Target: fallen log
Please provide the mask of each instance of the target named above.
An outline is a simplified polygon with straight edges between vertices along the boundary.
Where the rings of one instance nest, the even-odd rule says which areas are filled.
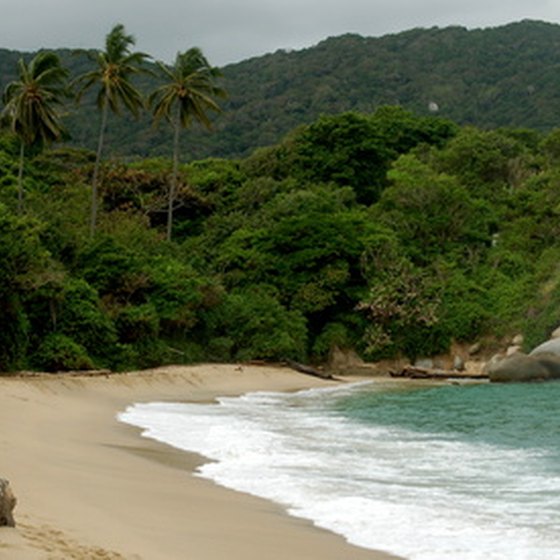
[[[426,368],[409,365],[398,371],[390,371],[389,373],[391,377],[418,379],[479,379],[481,380],[488,379],[488,375],[484,374],[470,374],[454,370],[449,370]]]
[[[292,369],[298,372],[316,377],[327,380],[333,380],[334,378],[332,375],[326,372],[318,370],[312,367],[296,362],[292,360],[286,360],[286,365]]]

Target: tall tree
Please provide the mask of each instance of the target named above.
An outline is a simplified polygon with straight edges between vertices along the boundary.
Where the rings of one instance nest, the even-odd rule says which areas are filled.
[[[20,141],[20,152],[18,178],[18,208],[21,213],[23,209],[23,169],[26,148],[36,145],[43,145],[61,139],[64,132],[60,117],[59,107],[68,95],[68,88],[67,83],[68,71],[62,67],[59,57],[55,53],[43,51],[37,54],[28,64],[21,58],[18,63],[19,78],[11,82],[6,86],[3,96],[5,107],[2,114],[8,121],[11,131],[16,134]]]
[[[96,103],[101,113],[101,120],[97,150],[92,183],[92,195],[90,225],[90,236],[94,235],[96,227],[98,203],[99,173],[109,109],[115,114],[120,114],[123,107],[137,117],[144,106],[143,96],[131,81],[132,76],[145,70],[140,66],[148,58],[147,54],[139,52],[131,52],[131,48],[135,43],[134,36],[126,34],[123,24],[116,24],[106,37],[105,50],[89,55],[96,64],[95,69],[81,76],[77,80],[81,85],[78,95],[79,100],[88,89],[98,86]]]
[[[179,141],[181,129],[189,127],[193,120],[210,129],[212,124],[207,112],[212,111],[219,112],[220,108],[214,98],[226,96],[225,90],[219,87],[215,81],[222,75],[217,68],[211,66],[199,48],[194,47],[183,53],[178,53],[173,67],[169,68],[162,63],[158,63],[162,76],[167,82],[154,91],[150,97],[149,102],[153,110],[155,123],[164,118],[171,123],[174,132],[173,151],[173,168],[168,198],[167,225],[167,239],[171,240],[174,206],[178,183],[179,151]]]

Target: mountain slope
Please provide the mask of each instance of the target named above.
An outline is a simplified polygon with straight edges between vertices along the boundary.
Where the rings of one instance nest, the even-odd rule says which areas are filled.
[[[194,130],[183,138],[183,157],[188,160],[210,156],[237,156],[246,154],[256,147],[274,143],[296,126],[310,122],[320,114],[354,110],[368,112],[383,104],[399,104],[420,114],[433,112],[461,123],[488,128],[507,126],[546,130],[556,127],[559,121],[560,97],[560,25],[530,20],[495,28],[470,30],[460,27],[417,29],[378,38],[365,38],[358,35],[346,35],[328,39],[311,48],[293,52],[280,51],[224,67],[224,86],[229,92],[229,100],[223,104],[224,112],[217,118],[214,133]],[[127,119],[111,120],[108,137],[109,151],[123,155],[168,155],[171,138],[166,126],[154,131],[147,117],[137,122]],[[75,143],[93,148],[97,131],[97,115],[91,104],[86,104],[69,117],[68,122]],[[10,79],[19,53],[0,50],[0,87]],[[83,57],[72,57],[68,51],[59,51],[75,73],[85,70],[87,63]],[[148,91],[155,84],[145,79],[143,85]]]

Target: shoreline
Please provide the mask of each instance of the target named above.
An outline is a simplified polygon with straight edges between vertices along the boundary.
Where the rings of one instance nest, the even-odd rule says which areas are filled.
[[[340,536],[314,526],[311,522],[291,516],[278,504],[219,486],[208,480],[194,476],[194,470],[208,459],[141,436],[141,429],[120,422],[116,416],[128,406],[139,402],[170,401],[209,402],[220,396],[236,396],[252,391],[289,391],[337,384],[297,373],[287,368],[268,366],[202,365],[166,367],[140,372],[100,375],[37,375],[0,378],[0,476],[8,479],[18,500],[15,511],[16,529],[0,528],[0,560],[45,560],[55,558],[127,560],[175,560],[182,557],[198,560],[238,559],[242,560],[301,558],[308,560],[388,560],[396,556],[350,545]]]

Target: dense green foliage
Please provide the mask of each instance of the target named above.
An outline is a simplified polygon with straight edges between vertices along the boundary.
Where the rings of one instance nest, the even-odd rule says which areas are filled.
[[[207,159],[180,166],[172,242],[166,239],[166,186],[173,169],[172,160],[155,158],[129,162],[108,162],[101,167],[99,227],[94,238],[88,235],[87,221],[94,154],[68,148],[45,151],[26,160],[26,214],[17,215],[17,142],[8,135],[0,138],[0,369],[37,368],[49,370],[100,367],[119,369],[204,360],[324,360],[335,346],[355,349],[370,360],[404,354],[412,358],[446,352],[453,341],[495,340],[524,330],[529,345],[544,339],[560,322],[560,230],[560,132],[545,134],[524,130],[463,128],[439,117],[415,115],[397,107],[383,107],[370,114],[351,112],[322,117],[293,131],[280,142],[237,160]]]
[[[468,30],[460,27],[417,29],[377,38],[346,35],[327,39],[314,47],[298,51],[282,51],[225,66],[221,85],[229,92],[229,99],[223,105],[223,113],[215,121],[215,134],[196,128],[181,137],[182,157],[191,160],[214,156],[218,157],[247,156],[256,148],[273,144],[297,126],[310,123],[323,114],[336,114],[346,111],[370,112],[382,105],[399,105],[420,115],[428,115],[437,108],[437,114],[463,125],[469,124],[486,129],[501,127],[522,127],[548,131],[556,126],[560,99],[560,26],[541,22],[524,21],[496,28]],[[105,140],[110,153],[128,156],[170,156],[173,137],[166,127],[152,129],[150,117],[146,116],[137,122],[130,118],[111,123]],[[92,95],[77,111],[72,106],[67,122],[74,145],[95,149],[100,119],[95,110],[95,99]],[[0,89],[14,78],[19,53],[0,50]],[[74,77],[92,69],[88,57],[74,55],[68,51],[58,51]],[[145,75],[137,80],[138,87],[148,93],[155,88],[156,80]]]

